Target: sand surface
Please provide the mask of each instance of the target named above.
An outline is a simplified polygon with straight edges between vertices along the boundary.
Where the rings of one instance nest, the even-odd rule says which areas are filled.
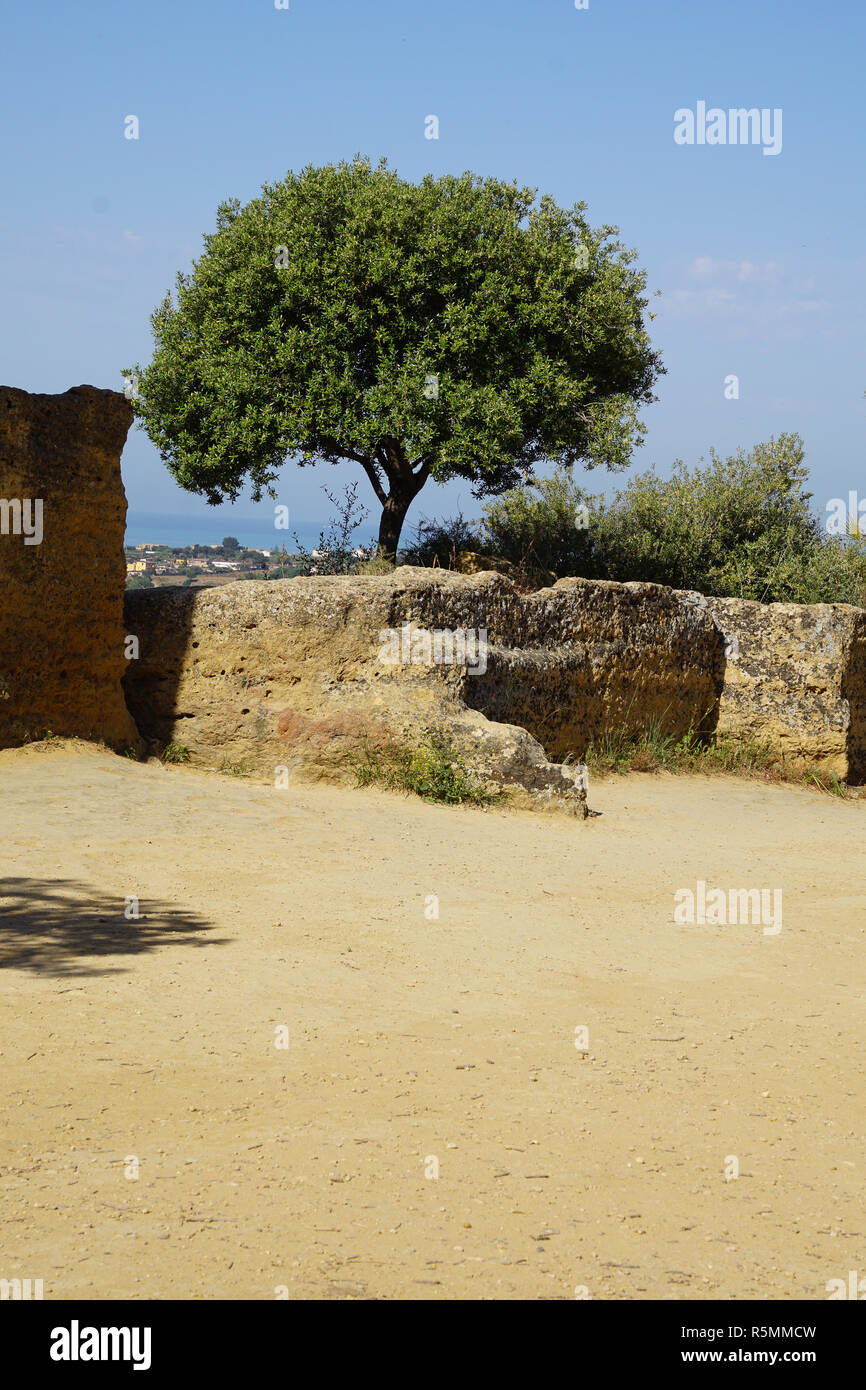
[[[474,1299],[827,1298],[826,1281],[866,1269],[864,1187],[864,971],[866,804],[739,780],[637,776],[591,784],[592,820],[432,806],[388,792],[297,786],[284,790],[182,768],[135,764],[96,749],[56,744],[0,753],[0,1188],[0,1277],[42,1278],[47,1298],[275,1298]],[[783,926],[675,924],[674,891],[697,884],[783,890]],[[140,920],[124,919],[127,898],[140,899]],[[574,1046],[578,1027],[589,1028],[588,1052]]]

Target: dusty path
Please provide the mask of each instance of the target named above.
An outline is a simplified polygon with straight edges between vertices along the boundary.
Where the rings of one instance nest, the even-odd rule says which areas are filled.
[[[281,1285],[291,1298],[575,1298],[746,1298],[827,1298],[826,1281],[865,1271],[863,1069],[866,804],[732,780],[638,777],[592,785],[590,803],[604,814],[585,824],[550,817],[440,808],[387,793],[299,787],[286,791],[187,770],[135,765],[94,749],[44,746],[1,754],[0,1039],[0,1277],[44,1278],[45,1298],[273,1298]],[[675,925],[674,892],[701,879],[711,886],[782,888],[783,927]],[[123,920],[124,900],[140,897],[141,920]],[[574,1047],[578,1026],[589,1027],[589,1053]],[[439,896],[439,920],[425,918],[425,900]],[[737,1156],[740,1177],[726,1182],[728,1156]],[[289,1049],[275,1047],[277,1026],[289,1029]]]

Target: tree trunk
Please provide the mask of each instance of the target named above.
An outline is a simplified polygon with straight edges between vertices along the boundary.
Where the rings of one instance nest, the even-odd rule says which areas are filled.
[[[378,541],[381,555],[394,563],[404,520],[416,492],[400,490],[392,486],[392,490],[384,504],[380,521]]]
[[[398,441],[389,436],[383,440],[374,458],[359,458],[383,508],[379,527],[379,553],[394,564],[402,529],[409,507],[430,476],[430,459],[425,457],[415,461],[420,465],[414,469]],[[390,493],[385,495],[383,477],[389,483]]]

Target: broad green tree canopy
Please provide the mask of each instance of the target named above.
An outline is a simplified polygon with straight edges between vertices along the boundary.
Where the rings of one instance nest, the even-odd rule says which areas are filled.
[[[589,228],[580,202],[567,211],[536,191],[468,174],[406,182],[386,166],[357,157],[353,162],[290,173],[243,207],[235,200],[224,203],[191,275],[178,274],[175,301],[169,294],[151,318],[156,346],[150,366],[126,371],[138,378],[137,415],[180,485],[217,502],[236,499],[248,478],[255,501],[272,488],[286,459],[356,463],[364,470],[382,507],[380,543],[393,554],[408,507],[427,480],[468,479],[478,497],[512,487],[541,460],[624,468],[643,430],[636,411],[649,401],[662,366],[645,330],[645,278],[613,227]]]

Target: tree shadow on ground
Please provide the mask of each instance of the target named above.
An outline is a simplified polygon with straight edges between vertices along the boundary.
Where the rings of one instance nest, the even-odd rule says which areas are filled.
[[[141,898],[138,906],[139,918],[126,919],[127,899],[101,892],[73,879],[46,880],[20,877],[0,879],[0,968],[25,969],[56,976],[100,975],[123,972],[125,966],[98,966],[97,959],[137,955],[170,945],[202,946],[224,944],[229,938],[204,937],[211,924],[197,913],[158,900]]]

